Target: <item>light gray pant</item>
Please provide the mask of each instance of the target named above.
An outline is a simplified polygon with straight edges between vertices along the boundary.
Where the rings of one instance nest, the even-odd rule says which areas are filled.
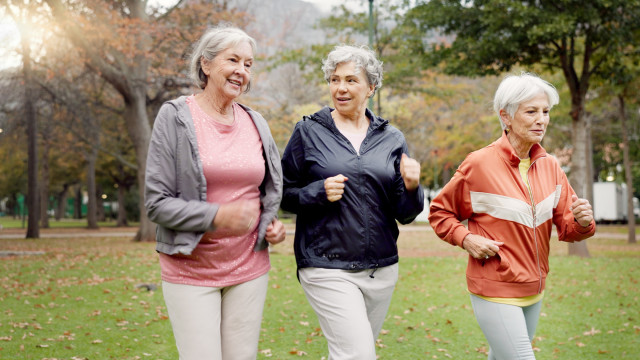
[[[488,301],[471,294],[471,301],[475,316],[490,346],[488,360],[536,360],[531,343],[534,337],[542,304],[542,300],[532,305],[525,307],[503,304]]]
[[[257,356],[258,345],[263,309],[267,291],[268,279],[268,273],[258,278],[238,285],[221,288],[205,287],[176,284],[166,282],[162,283],[164,297],[176,342],[180,360],[255,360]]]
[[[372,270],[360,271],[351,271],[335,269],[313,268],[304,268],[299,270],[299,278],[308,301],[316,313],[324,335],[328,342],[329,360],[376,360],[375,343],[387,313],[398,276],[398,263],[393,265],[377,269],[371,278]]]

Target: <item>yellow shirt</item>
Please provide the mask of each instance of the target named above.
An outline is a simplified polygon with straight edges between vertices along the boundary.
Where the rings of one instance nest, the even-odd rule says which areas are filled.
[[[540,301],[544,296],[544,290],[542,293],[524,297],[518,298],[509,298],[487,297],[476,294],[474,295],[491,302],[499,303],[524,307],[532,305]],[[519,166],[519,171],[523,180],[527,187],[531,197],[531,190],[530,185],[528,179],[527,172],[529,168],[531,163],[530,158],[521,159]]]

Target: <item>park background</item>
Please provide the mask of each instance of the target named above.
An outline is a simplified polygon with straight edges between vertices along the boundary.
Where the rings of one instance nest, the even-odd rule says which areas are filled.
[[[593,201],[595,184],[614,183],[617,218],[610,220],[628,225],[600,226],[594,239],[574,245],[555,244],[548,297],[537,346],[541,358],[638,358],[638,259],[633,198],[640,188],[640,135],[639,76],[640,0],[483,1],[364,1],[230,0],[206,1],[0,0],[0,162],[0,278],[0,358],[66,358],[93,359],[176,358],[160,292],[138,284],[158,284],[159,271],[153,247],[154,227],[142,209],[141,192],[148,142],[155,115],[163,101],[196,91],[185,74],[190,45],[208,28],[226,22],[243,28],[259,42],[252,90],[239,100],[264,114],[282,151],[297,120],[331,103],[320,69],[321,60],[336,43],[369,44],[384,62],[385,80],[370,107],[405,133],[412,156],[422,164],[421,183],[430,196],[443,186],[469,151],[485,146],[500,136],[500,124],[490,108],[493,94],[504,74],[532,71],[556,85],[562,101],[553,110],[543,146],[560,160],[578,194]],[[399,244],[403,258],[401,280],[386,324],[391,324],[380,345],[382,359],[447,358],[480,358],[487,347],[471,315],[464,287],[464,253],[437,240],[425,222],[403,227]],[[290,251],[291,223],[287,242],[274,247],[272,279],[260,356],[279,358],[301,356],[320,358],[325,352],[316,321],[298,287]]]

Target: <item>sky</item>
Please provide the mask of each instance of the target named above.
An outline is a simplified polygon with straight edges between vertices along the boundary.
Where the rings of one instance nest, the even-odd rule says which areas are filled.
[[[20,59],[18,55],[10,50],[18,45],[19,35],[13,22],[6,16],[0,12],[0,45],[0,69],[15,65],[19,63]],[[360,10],[368,5],[365,0],[302,0],[302,1],[313,4],[323,13],[329,13],[332,7],[337,5],[344,4],[348,7],[354,10]],[[156,2],[162,4],[173,4],[177,0],[150,0],[150,4]]]
[[[315,6],[319,8],[321,12],[328,13],[332,7],[337,5],[344,4],[348,7],[352,9],[360,9],[367,4],[362,0],[302,0],[302,1],[314,4]]]

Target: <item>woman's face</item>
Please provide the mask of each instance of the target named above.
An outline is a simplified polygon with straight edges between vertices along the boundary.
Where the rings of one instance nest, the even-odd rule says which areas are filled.
[[[330,92],[335,109],[342,115],[352,115],[364,111],[368,97],[374,92],[374,86],[369,84],[363,69],[357,69],[355,64],[352,60],[351,62],[341,63],[337,65],[335,70],[329,79]]]
[[[548,98],[544,92],[531,99],[520,104],[513,117],[509,116],[503,109],[501,115],[502,120],[510,130],[509,135],[523,147],[528,151],[534,144],[539,144],[545,135],[546,129],[550,119],[549,115],[550,109]]]
[[[203,72],[208,76],[207,87],[213,87],[216,92],[220,95],[230,99],[234,99],[242,94],[250,80],[251,70],[253,63],[253,51],[251,45],[247,42],[242,42],[221,52],[211,61],[202,60],[202,66]]]

